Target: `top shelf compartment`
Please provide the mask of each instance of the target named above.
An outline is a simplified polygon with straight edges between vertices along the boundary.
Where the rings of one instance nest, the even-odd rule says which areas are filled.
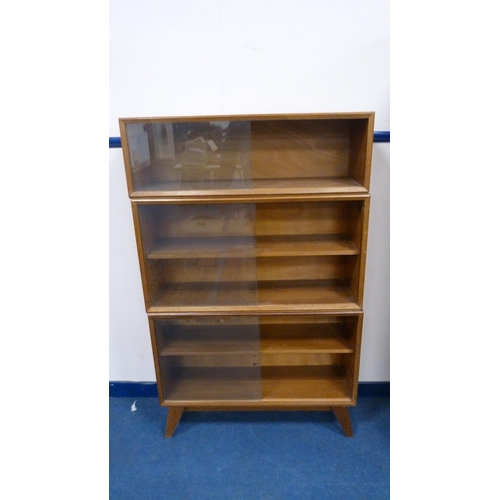
[[[321,115],[237,116],[223,117],[120,119],[120,127],[129,193],[132,198],[180,198],[193,196],[247,198],[262,196],[290,197],[304,195],[356,197],[368,194],[374,117],[374,113],[350,113],[346,114]]]

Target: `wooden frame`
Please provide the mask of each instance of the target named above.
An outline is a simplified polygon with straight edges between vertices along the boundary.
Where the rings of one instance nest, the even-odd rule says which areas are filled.
[[[369,194],[374,112],[295,115],[255,115],[119,119],[129,196],[131,200],[145,304],[149,320],[160,404],[169,408],[165,437],[172,437],[184,411],[233,410],[333,410],[346,435],[353,436],[347,407],[356,405],[362,331],[364,279],[370,204]],[[135,129],[130,141],[127,132],[130,125]]]

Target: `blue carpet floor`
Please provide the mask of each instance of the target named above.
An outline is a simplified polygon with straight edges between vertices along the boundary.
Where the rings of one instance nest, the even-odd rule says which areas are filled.
[[[354,438],[346,438],[332,412],[185,412],[173,436],[170,440],[163,437],[168,409],[160,407],[157,398],[110,397],[110,461],[109,480],[111,500],[204,500],[317,499],[368,500],[389,499],[389,398],[359,398],[357,406],[350,409]],[[134,401],[136,410],[132,411]]]

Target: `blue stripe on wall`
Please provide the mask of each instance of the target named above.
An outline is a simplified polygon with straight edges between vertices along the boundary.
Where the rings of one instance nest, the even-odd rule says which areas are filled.
[[[381,131],[377,132],[374,132],[374,139],[373,139],[375,143],[389,143],[390,141],[390,131]],[[121,148],[121,138],[119,137],[109,137],[109,148]]]
[[[153,382],[109,382],[109,397],[158,397],[157,384]]]
[[[390,131],[378,131],[374,132],[374,136],[373,141],[376,143],[381,143],[379,142],[386,143],[390,143]]]
[[[157,386],[155,382],[109,382],[109,397],[158,397]],[[390,398],[390,382],[360,382],[358,386],[358,397],[379,397]]]
[[[109,137],[109,148],[121,148],[121,138],[119,137]]]
[[[379,397],[390,398],[390,382],[358,382],[358,397]]]

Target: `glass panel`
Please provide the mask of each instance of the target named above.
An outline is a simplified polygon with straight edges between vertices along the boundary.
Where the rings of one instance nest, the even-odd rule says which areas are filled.
[[[155,191],[188,190],[249,187],[251,176],[251,158],[250,121],[209,121],[197,122],[127,124],[126,128],[129,148],[129,157],[133,181],[134,191]]]
[[[260,399],[261,393],[259,343],[259,323],[257,318],[248,317],[242,318],[219,318],[155,319],[156,340],[160,362],[161,385],[163,392],[163,399],[170,402],[183,401],[249,400]]]
[[[142,205],[138,206],[150,303],[154,307],[194,308],[239,305],[255,305],[257,301],[257,270],[255,248],[255,204],[199,204],[195,205]]]

